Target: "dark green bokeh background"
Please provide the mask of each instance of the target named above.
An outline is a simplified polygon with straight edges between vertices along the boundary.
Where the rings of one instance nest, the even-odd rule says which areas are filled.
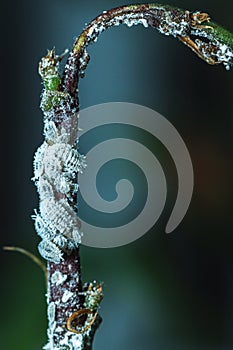
[[[164,235],[165,224],[169,213],[165,211],[156,226],[139,240],[129,245],[113,249],[81,248],[84,279],[89,280],[94,278],[105,281],[105,297],[100,310],[104,320],[95,340],[95,349],[170,350],[224,350],[233,349],[233,268],[232,245],[233,241],[232,192],[233,72],[226,72],[223,67],[208,66],[176,40],[162,36],[156,31],[139,26],[131,29],[124,27],[114,28],[103,34],[96,44],[90,48],[91,60],[85,78],[80,85],[80,96],[81,108],[104,102],[119,101],[138,103],[154,109],[167,118],[177,129],[188,147],[194,167],[195,185],[193,197],[189,210],[180,226],[170,235]],[[38,242],[30,216],[38,201],[35,188],[30,180],[32,173],[32,162],[34,151],[42,141],[42,114],[38,107],[41,85],[37,70],[38,62],[48,48],[55,46],[58,53],[71,46],[76,35],[80,33],[84,25],[103,10],[123,4],[123,1],[76,1],[72,0],[28,1],[2,3],[1,72],[2,105],[1,122],[2,161],[1,182],[2,213],[1,245],[14,245],[21,246],[37,254],[36,246]],[[1,350],[39,350],[46,341],[46,318],[44,278],[40,269],[22,255],[1,252],[1,290],[0,337]],[[209,13],[214,20],[233,30],[232,16],[233,2],[207,1],[186,1],[176,0],[172,4],[192,10],[201,9]]]

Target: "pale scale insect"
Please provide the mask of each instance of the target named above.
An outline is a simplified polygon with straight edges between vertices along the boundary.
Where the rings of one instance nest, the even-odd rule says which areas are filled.
[[[78,151],[68,144],[55,144],[48,147],[45,153],[44,158],[44,170],[46,174],[54,183],[58,192],[61,192],[68,195],[68,198],[70,193],[76,193],[78,190],[78,185],[76,184],[76,180],[77,172],[81,172],[86,166],[84,161],[86,157],[79,155]]]
[[[65,168],[65,164],[67,161],[67,159],[73,158],[73,150],[71,145],[62,143],[57,143],[52,145],[51,145],[47,148],[45,153],[44,156],[44,166],[45,172],[49,178],[53,179],[53,180],[60,176],[64,175],[72,177],[73,173],[77,172],[76,167],[75,169],[75,164],[67,170],[69,170],[68,172]]]
[[[78,220],[77,213],[71,208],[66,199],[55,200],[54,198],[46,199],[40,202],[40,212],[42,217],[49,226],[53,231],[57,231],[61,234],[68,238],[75,244],[78,246],[80,244],[81,238],[80,234],[78,230],[80,227],[80,221]]]
[[[56,159],[56,161],[52,163],[53,162],[47,163],[45,166],[47,179],[48,177],[53,183],[57,192],[60,192],[64,194],[69,198],[71,199],[72,195],[71,194],[77,193],[78,189],[78,184],[76,184],[76,178],[71,178],[67,173],[63,172],[62,171],[61,163]]]
[[[39,243],[38,248],[39,252],[42,257],[46,260],[50,261],[56,264],[60,263],[63,259],[63,254],[62,250],[57,247],[55,243],[54,243],[49,240],[43,240]]]

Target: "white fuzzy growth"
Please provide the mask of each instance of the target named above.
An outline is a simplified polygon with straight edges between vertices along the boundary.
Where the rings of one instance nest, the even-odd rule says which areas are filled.
[[[95,24],[90,27],[88,34],[88,41],[96,41],[99,35],[108,27],[115,26],[119,26],[120,24],[124,24],[130,27],[141,24],[146,28],[149,26],[147,19],[144,18],[142,14],[136,13],[132,14],[131,12],[127,14],[123,14],[115,17],[107,21],[107,24]],[[179,35],[183,36],[187,34],[187,30],[190,28],[188,12],[187,13],[187,19],[186,17],[178,19],[176,18],[174,19],[170,11],[164,11],[164,16],[161,20],[161,22],[158,29],[162,34],[175,36]],[[161,6],[155,7],[159,9],[165,9]]]
[[[123,24],[127,25],[128,27],[132,27],[132,26],[141,24],[142,25],[146,28],[149,26],[147,21],[143,16],[142,14],[136,14],[138,13],[132,14],[125,14],[117,16],[116,16],[110,20],[107,21],[107,24],[103,23],[99,23],[99,24],[96,23],[92,25],[89,29],[87,36],[88,38],[88,42],[92,41],[96,42],[100,34],[109,27],[116,26]]]
[[[146,19],[142,18],[129,18],[124,20],[124,24],[128,26],[128,27],[132,27],[132,26],[141,24],[142,25],[146,28],[148,28],[148,23]]]

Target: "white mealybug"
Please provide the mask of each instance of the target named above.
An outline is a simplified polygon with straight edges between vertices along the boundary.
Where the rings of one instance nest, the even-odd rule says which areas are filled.
[[[59,143],[50,145],[45,142],[39,148],[35,155],[34,166],[34,176],[33,180],[37,182],[38,191],[40,195],[41,199],[51,196],[46,194],[46,181],[47,183],[47,190],[51,193],[53,189],[51,183],[55,186],[56,191],[65,194],[70,200],[78,190],[77,179],[77,173],[82,171],[86,166],[85,161],[85,157],[79,154],[77,150],[70,145],[63,143]],[[40,179],[43,175],[43,180]]]
[[[81,237],[78,229],[80,228],[80,222],[78,219],[77,214],[72,207],[71,207],[66,199],[55,200],[54,198],[44,199],[46,200],[41,201],[40,206],[40,212],[42,217],[52,230],[56,231],[67,238],[69,238],[74,244],[78,246],[81,241]]]
[[[52,120],[45,120],[44,131],[45,141],[38,149],[34,158],[34,180],[36,184],[40,199],[40,212],[32,216],[35,221],[35,228],[37,233],[42,239],[38,247],[39,252],[45,259],[58,264],[62,260],[63,253],[71,251],[78,247],[81,241],[80,226],[80,222],[77,217],[76,206],[76,194],[78,190],[77,177],[78,172],[82,172],[86,168],[85,160],[85,156],[80,155],[74,145],[69,144],[70,136],[62,125],[57,126]]]
[[[32,219],[34,220],[35,229],[37,233],[42,239],[42,241],[49,241],[53,243],[57,248],[62,250],[63,251],[68,251],[72,250],[76,248],[80,241],[79,236],[79,232],[78,235],[74,232],[74,234],[72,240],[71,240],[58,232],[56,228],[50,226],[54,226],[46,222],[36,210],[35,211],[35,215],[32,215]],[[43,248],[43,243],[41,248],[40,246],[40,251],[45,248]],[[46,254],[47,256],[47,251]]]
[[[43,240],[39,243],[38,248],[40,254],[43,258],[56,264],[60,263],[63,259],[63,254],[62,250],[57,247],[54,243],[49,240]]]

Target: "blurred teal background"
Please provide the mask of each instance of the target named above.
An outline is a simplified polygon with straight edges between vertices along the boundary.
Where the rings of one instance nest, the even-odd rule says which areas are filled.
[[[232,193],[233,71],[226,72],[223,67],[208,66],[177,41],[163,36],[153,29],[140,26],[129,29],[125,26],[111,29],[102,35],[96,44],[89,49],[91,60],[84,79],[80,84],[80,97],[81,109],[102,102],[121,101],[141,104],[156,110],[168,119],[177,129],[188,147],[194,167],[195,187],[192,201],[188,212],[179,227],[170,235],[163,234],[171,202],[153,229],[139,240],[129,245],[113,249],[99,249],[83,247],[81,251],[84,280],[98,279],[104,281],[105,298],[102,303],[101,312],[103,322],[96,335],[94,349],[149,350],[227,350],[233,348],[233,263],[232,246],[233,242]],[[4,2],[2,6],[1,73],[2,121],[1,125],[2,159],[1,183],[2,215],[1,245],[12,245],[21,246],[37,254],[37,238],[30,216],[39,203],[32,181],[32,161],[34,152],[42,140],[42,114],[39,108],[41,84],[37,71],[38,63],[48,48],[56,47],[57,54],[72,46],[74,39],[89,21],[104,10],[121,5],[123,1],[76,1],[72,0],[28,1],[23,0],[19,2]],[[0,328],[1,350],[40,350],[46,341],[46,311],[44,278],[39,268],[26,258],[15,253],[1,252],[1,305]],[[233,31],[232,15],[233,3],[209,0],[185,1],[178,0],[169,3],[192,10],[200,9],[209,13],[213,19]],[[174,186],[171,180],[170,189],[171,194]]]

